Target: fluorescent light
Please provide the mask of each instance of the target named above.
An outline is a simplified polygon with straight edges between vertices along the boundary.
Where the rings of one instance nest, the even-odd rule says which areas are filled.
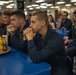
[[[65,11],[68,10],[64,8],[60,10]]]
[[[7,2],[12,3],[14,1],[9,1]]]
[[[71,2],[76,2],[76,0],[71,0]]]
[[[10,2],[4,1],[0,1],[0,5],[8,4]]]
[[[56,8],[53,6],[51,7],[49,8]]]
[[[36,9],[40,9],[40,7],[36,7]]]
[[[71,6],[71,4],[67,4],[64,6]]]
[[[40,5],[37,4],[32,4],[33,7],[38,6]]]
[[[76,5],[76,3],[73,4]]]
[[[9,5],[14,6],[13,2],[12,4]]]
[[[48,4],[45,6],[52,6],[54,4]]]
[[[6,4],[10,3],[7,1],[0,1],[0,3]]]
[[[31,5],[27,5],[29,6],[25,6],[28,8],[33,7]]]
[[[57,4],[64,4],[66,2],[57,2]]]
[[[29,8],[29,10],[33,10],[33,8]]]
[[[39,6],[42,8],[48,8],[45,6]]]
[[[36,3],[44,2],[44,0],[37,0]]]
[[[9,5],[7,6],[5,7],[7,8],[13,8],[13,7]]]
[[[47,3],[42,3],[39,5],[47,5]]]
[[[5,5],[2,3],[0,3],[0,5]]]

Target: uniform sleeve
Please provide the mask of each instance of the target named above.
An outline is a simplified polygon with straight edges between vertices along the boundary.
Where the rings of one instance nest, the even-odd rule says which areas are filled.
[[[40,62],[47,59],[47,58],[56,54],[56,52],[57,54],[59,50],[60,51],[63,47],[64,49],[63,43],[62,45],[62,40],[61,42],[59,38],[53,38],[49,40],[43,48],[40,49],[42,50],[37,50],[37,46],[35,44],[33,40],[28,41],[28,53],[30,57],[30,60],[31,58],[32,62],[37,62],[35,63]]]
[[[20,38],[18,38],[20,37],[15,34],[14,34],[10,37],[11,45],[18,50],[22,51],[23,52],[27,52],[27,41],[25,40],[24,42],[22,38],[24,37]]]

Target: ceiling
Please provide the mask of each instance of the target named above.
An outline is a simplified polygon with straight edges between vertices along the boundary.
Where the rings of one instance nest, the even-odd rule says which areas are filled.
[[[65,4],[71,4],[71,6],[68,6],[68,7],[76,7],[76,5],[74,5],[75,2],[71,2],[71,0],[44,0],[43,2],[40,2],[40,3],[36,3],[36,1],[38,1],[38,0],[24,0],[25,3],[24,3],[24,8],[25,8],[25,10],[27,10],[27,11],[30,10],[30,8],[33,8],[33,9],[31,9],[31,10],[39,10],[39,9],[42,9],[43,10],[51,9],[52,6],[60,6],[60,7],[65,7]],[[8,4],[8,5],[14,3],[15,5],[12,6],[13,8],[10,9],[14,9],[14,6],[17,4],[15,3],[16,2],[16,0],[0,0],[0,1],[6,1],[10,3],[4,4],[3,5],[0,5],[0,8],[2,12],[3,10],[8,9],[6,8]],[[47,6],[47,8],[42,8],[42,7],[40,7],[41,6],[41,3],[48,3],[42,6]],[[65,3],[64,4],[57,4],[58,1],[64,1]],[[39,6],[26,7],[29,5],[35,4]],[[48,4],[52,4],[52,6],[47,6]],[[38,9],[36,9],[38,7]],[[41,1],[41,0],[40,1]],[[76,0],[75,0],[76,1]],[[9,1],[10,1],[10,2]],[[40,7],[40,8],[39,7]]]
[[[43,2],[40,2],[40,3],[36,3],[36,0],[25,0],[25,8],[26,8],[26,10],[31,10],[29,8],[27,8],[28,5],[36,4],[35,3],[39,5],[38,7],[40,7],[41,10],[48,10],[48,9],[52,9],[52,6],[56,7],[55,6],[59,6],[61,9],[62,7],[68,8],[68,7],[76,7],[76,5],[74,5],[76,3],[76,0],[75,0],[75,2],[71,2],[71,0],[44,0]],[[40,7],[40,6],[42,3],[48,3],[43,6],[47,6],[47,8],[44,7],[44,8]],[[59,2],[59,1],[64,1],[65,3],[62,4],[57,4],[57,2]],[[35,7],[33,5],[32,8],[33,8],[33,10],[38,10],[38,9],[36,9],[36,6]],[[71,4],[71,6],[65,6],[66,4]],[[47,6],[47,5],[52,4],[52,6]]]

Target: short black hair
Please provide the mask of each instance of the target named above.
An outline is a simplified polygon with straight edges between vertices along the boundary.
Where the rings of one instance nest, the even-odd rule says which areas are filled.
[[[76,14],[76,11],[74,11],[73,14]]]
[[[65,15],[68,16],[68,12],[66,11],[63,12],[67,14]]]
[[[46,12],[42,11],[36,11],[36,12],[31,15],[33,16],[37,16],[37,19],[41,21],[41,20],[45,20],[46,24],[48,24],[48,17]]]
[[[11,16],[16,15],[16,16],[21,18],[26,19],[24,11],[20,10],[16,10],[12,12],[11,15]]]
[[[14,10],[8,9],[6,10],[1,14],[5,15],[10,16],[13,11]]]

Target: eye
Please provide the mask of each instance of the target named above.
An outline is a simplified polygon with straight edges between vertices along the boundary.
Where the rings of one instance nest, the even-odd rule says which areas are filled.
[[[35,21],[31,21],[31,23],[35,24],[36,22]]]

